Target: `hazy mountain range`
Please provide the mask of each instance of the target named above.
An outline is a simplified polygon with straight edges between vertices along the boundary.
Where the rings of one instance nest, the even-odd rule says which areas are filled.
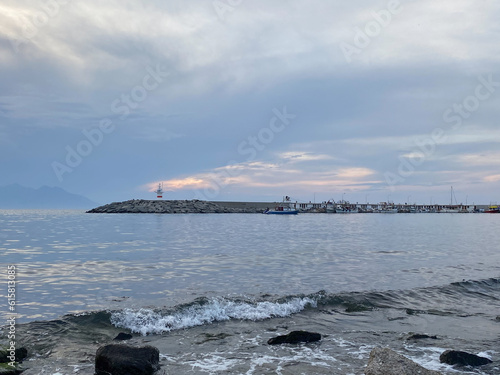
[[[43,186],[37,189],[25,187],[18,184],[12,184],[5,186],[0,186],[0,209],[89,209],[98,206],[98,204],[81,195],[73,194],[68,192],[63,189],[56,187]]]

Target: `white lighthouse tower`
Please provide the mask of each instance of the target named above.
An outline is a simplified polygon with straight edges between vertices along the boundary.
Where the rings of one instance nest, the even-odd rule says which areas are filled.
[[[155,191],[158,199],[162,199],[163,195],[163,183],[159,183],[158,185],[158,189]]]

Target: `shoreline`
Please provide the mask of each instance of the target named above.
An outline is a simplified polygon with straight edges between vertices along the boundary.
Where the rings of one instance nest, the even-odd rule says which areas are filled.
[[[441,361],[441,356],[454,348],[463,349],[463,344],[452,344],[451,338],[433,331],[427,334],[411,330],[395,331],[379,336],[376,332],[368,342],[355,332],[350,336],[333,324],[319,326],[310,322],[310,314],[305,313],[254,321],[234,319],[193,326],[187,329],[178,329],[158,334],[142,334],[104,321],[108,313],[99,312],[85,315],[67,315],[53,321],[38,321],[25,324],[20,328],[22,348],[26,349],[26,360],[20,369],[27,375],[34,375],[51,366],[62,369],[83,375],[95,374],[96,354],[102,347],[119,344],[124,348],[141,348],[147,345],[156,348],[161,355],[158,374],[171,373],[184,373],[186,368],[195,364],[200,371],[195,373],[214,373],[215,368],[224,368],[232,373],[253,373],[260,368],[277,368],[284,363],[291,367],[294,374],[306,373],[329,374],[336,368],[344,374],[362,371],[367,375],[388,375],[405,373],[433,375],[455,373],[465,373],[447,366],[454,364]],[[318,332],[321,336],[318,343],[305,341],[270,343],[276,338],[285,337],[296,331],[303,332]],[[42,342],[30,342],[33,329],[46,331],[48,338]],[[485,359],[480,348],[475,349],[473,343],[466,347],[468,353],[476,359]],[[73,328],[71,335],[57,333],[70,323]],[[411,350],[407,350],[406,345],[417,345],[421,353],[417,355]],[[493,369],[496,363],[488,365],[493,358],[489,354],[484,370]],[[384,351],[382,360],[373,361],[373,356],[380,350]],[[229,358],[219,355],[222,348],[233,354]],[[349,343],[340,346],[345,339]],[[50,335],[58,335],[55,340]],[[296,361],[297,355],[302,361]],[[347,347],[346,352],[340,350]]]

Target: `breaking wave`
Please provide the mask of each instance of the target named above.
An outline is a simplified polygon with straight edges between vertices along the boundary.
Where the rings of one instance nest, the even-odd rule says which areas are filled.
[[[453,283],[447,285],[405,290],[350,292],[330,294],[323,290],[313,294],[289,296],[273,300],[264,300],[234,299],[221,297],[209,298],[199,298],[188,304],[180,305],[170,309],[148,308],[119,310],[111,312],[111,323],[117,327],[145,335],[150,334],[158,334],[232,319],[258,321],[280,317],[285,317],[302,312],[307,308],[344,314],[362,313],[374,310],[392,309],[401,310],[410,315],[426,314],[448,316],[470,316],[478,314],[496,314],[500,306],[500,279],[491,278],[484,280],[472,280]]]
[[[201,298],[188,305],[182,305],[173,310],[164,312],[156,310],[143,308],[138,310],[129,309],[113,312],[111,316],[111,323],[117,327],[129,329],[130,331],[144,335],[151,334],[159,334],[179,329],[183,329],[221,321],[227,321],[233,319],[258,321],[278,317],[285,317],[300,312],[309,306],[316,307],[318,302],[309,297],[297,297],[275,302],[267,301],[254,302],[241,300],[233,300],[226,298],[219,297],[210,299]]]

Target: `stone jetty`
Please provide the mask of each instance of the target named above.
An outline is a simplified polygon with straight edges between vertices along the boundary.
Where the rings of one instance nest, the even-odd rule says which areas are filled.
[[[167,213],[171,214],[186,213],[263,213],[267,208],[272,209],[283,204],[283,202],[248,202],[214,201],[190,200],[152,200],[135,199],[126,201],[110,203],[93,209],[86,212],[91,213]],[[348,203],[338,203],[329,207],[340,208],[342,213],[385,213],[394,211],[398,213],[415,213],[419,212],[436,213],[447,212],[466,213],[481,212],[485,211],[488,206],[483,205],[461,206],[420,205],[390,204],[383,202],[377,204],[352,204]],[[328,210],[330,203],[325,202],[319,203],[308,203],[290,202],[291,206],[303,213],[327,213],[335,210]]]
[[[158,213],[170,214],[193,213],[262,213],[267,208],[273,208],[276,203],[262,202],[218,202],[195,200],[134,200],[136,199],[122,202],[116,202],[101,206],[88,211],[87,213]]]

